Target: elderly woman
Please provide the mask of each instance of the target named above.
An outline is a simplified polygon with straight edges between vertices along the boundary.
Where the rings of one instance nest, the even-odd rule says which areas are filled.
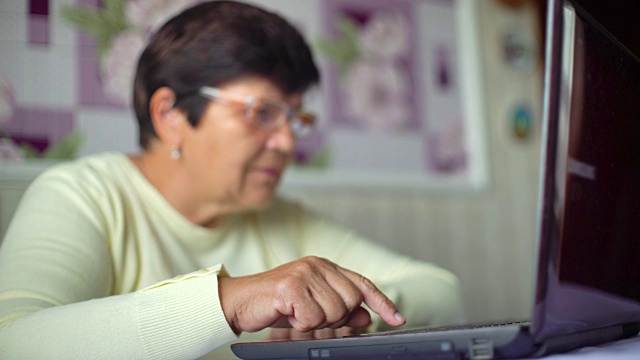
[[[385,326],[441,324],[458,320],[460,308],[457,280],[452,274],[433,265],[402,257],[333,225],[296,204],[275,197],[275,191],[296,144],[296,138],[313,126],[313,118],[303,112],[303,93],[318,82],[319,75],[308,47],[299,33],[281,17],[249,5],[226,1],[201,3],[170,20],[152,38],[140,58],[135,81],[135,106],[143,152],[135,156],[107,152],[57,166],[36,179],[24,196],[0,248],[0,359],[138,359],[155,358],[192,359],[208,355],[214,358],[230,358],[226,344],[251,331],[272,339],[320,337],[376,330]]]

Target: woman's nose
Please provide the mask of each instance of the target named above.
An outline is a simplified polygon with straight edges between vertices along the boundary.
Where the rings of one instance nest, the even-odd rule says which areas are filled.
[[[292,153],[295,147],[296,139],[291,128],[291,124],[288,122],[281,127],[277,130],[271,133],[270,137],[267,141],[267,148],[275,149],[283,153],[288,154]]]

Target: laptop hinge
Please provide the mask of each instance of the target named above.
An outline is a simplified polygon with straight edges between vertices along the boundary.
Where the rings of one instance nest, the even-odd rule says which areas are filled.
[[[494,353],[493,344],[490,338],[473,338],[470,343],[469,350],[469,360],[489,360],[494,359]]]

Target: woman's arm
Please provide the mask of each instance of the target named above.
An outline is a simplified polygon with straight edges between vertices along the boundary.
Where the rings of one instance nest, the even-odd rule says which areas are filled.
[[[65,172],[47,175],[37,180],[27,192],[16,212],[0,249],[0,358],[15,359],[51,358],[78,359],[138,359],[163,357],[182,358],[196,358],[236,338],[225,319],[220,306],[217,285],[220,266],[173,279],[133,293],[114,295],[113,288],[116,280],[109,247],[107,227],[95,200],[102,196],[93,188],[77,182]]]
[[[347,268],[366,275],[398,306],[400,311],[407,319],[406,327],[418,327],[461,323],[463,319],[461,296],[458,280],[452,273],[433,264],[408,258],[355,235],[351,235],[342,239],[333,249],[341,249],[333,252],[331,247],[323,246],[309,248],[309,252],[324,256]],[[378,331],[390,329],[374,318],[374,329]]]
[[[404,256],[344,229],[311,212],[301,212],[305,230],[303,238],[302,251],[306,254],[311,254],[327,258],[342,266],[367,276],[398,306],[400,311],[407,319],[406,327],[414,327],[460,323],[463,319],[462,303],[458,279],[454,274],[434,264]],[[385,330],[389,329],[382,322],[374,320],[375,330]]]

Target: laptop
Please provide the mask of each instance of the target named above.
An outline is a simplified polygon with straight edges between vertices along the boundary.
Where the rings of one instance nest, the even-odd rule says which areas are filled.
[[[550,0],[548,5],[541,175],[538,209],[535,285],[531,318],[522,323],[407,330],[319,340],[244,342],[231,345],[233,353],[241,359],[448,359],[454,360],[509,359],[540,356],[608,342],[637,335],[640,328],[640,229],[636,224],[640,222],[640,59],[629,51],[577,5],[568,0]]]

